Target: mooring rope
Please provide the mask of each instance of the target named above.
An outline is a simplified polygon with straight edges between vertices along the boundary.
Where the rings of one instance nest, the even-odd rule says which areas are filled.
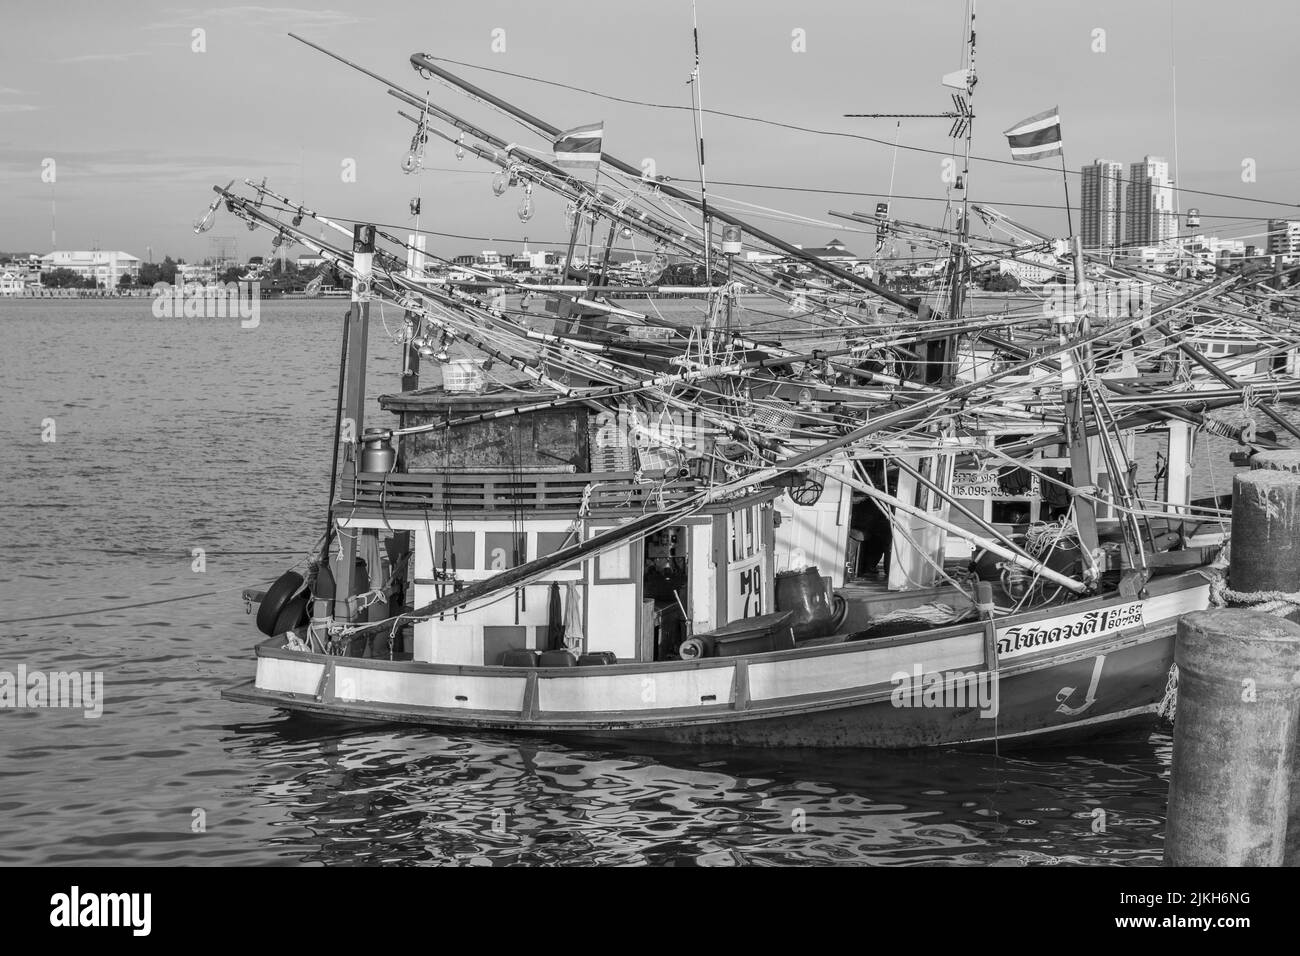
[[[1167,681],[1163,697],[1157,707],[1157,715],[1173,724],[1176,716],[1179,676],[1178,664],[1172,663],[1167,676]]]
[[[1228,541],[1212,564],[1200,572],[1210,584],[1209,603],[1215,607],[1243,607],[1277,616],[1285,616],[1300,608],[1300,592],[1285,592],[1278,590],[1241,591],[1231,588],[1227,573],[1230,561],[1230,541]]]

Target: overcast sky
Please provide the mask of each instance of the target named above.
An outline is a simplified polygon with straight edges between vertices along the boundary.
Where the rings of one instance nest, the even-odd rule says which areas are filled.
[[[531,146],[550,145],[495,112],[414,74],[407,57],[418,51],[651,103],[687,105],[692,61],[690,0],[476,0],[472,3],[329,0],[328,8],[228,5],[179,10],[162,2],[7,0],[0,42],[0,250],[50,251],[51,197],[57,202],[57,247],[203,258],[210,244],[190,228],[212,197],[211,184],[267,176],[271,185],[330,215],[406,225],[408,200],[419,193],[428,229],[476,238],[431,238],[430,249],[451,254],[564,240],[561,204],[543,199],[527,227],[516,219],[517,190],[494,198],[486,164],[432,141],[422,176],[405,176],[399,167],[412,131],[383,86],[286,36],[291,29],[509,139]],[[1290,0],[1101,0],[980,0],[974,154],[1009,159],[1003,130],[1027,116],[1059,103],[1068,165],[1074,169],[1100,155],[1127,163],[1148,154],[1176,158],[1172,41],[1177,75],[1177,157],[1180,186],[1241,198],[1180,195],[1179,208],[1200,207],[1207,231],[1241,236],[1257,230],[1247,220],[1300,213],[1246,198],[1299,203],[1294,40],[1300,31],[1300,5]],[[819,129],[865,134],[893,143],[893,120],[843,119],[844,112],[943,112],[951,106],[940,75],[959,67],[965,30],[960,0],[699,0],[704,106]],[[728,182],[888,193],[894,149],[867,141],[798,132],[707,115],[707,172],[717,194],[824,220],[829,209],[871,211],[877,199],[724,186]],[[636,164],[652,156],[660,173],[694,178],[691,113],[628,105],[478,70],[450,68],[564,128],[604,120],[607,152]],[[1061,204],[1061,180],[1053,159],[1035,167],[975,163],[969,194],[1035,226],[1066,234],[1063,212],[1010,204]],[[938,223],[945,207],[940,155],[899,150],[894,188],[895,209],[902,218]],[[765,226],[794,241],[819,245],[837,234],[855,251],[870,252],[872,242],[841,227],[795,226],[764,220]],[[270,252],[270,234],[250,232],[223,210],[210,236],[234,236],[241,258]],[[946,120],[904,120],[901,144],[948,150]],[[341,182],[341,163],[356,162],[356,183]],[[1242,162],[1255,160],[1256,182],[1242,182]],[[55,160],[55,184],[41,182],[46,158]],[[791,50],[795,29],[806,32],[806,53]],[[494,29],[504,30],[505,52],[492,52]],[[203,29],[206,52],[193,52],[195,29]],[[1093,52],[1098,28],[1105,30],[1105,52]]]

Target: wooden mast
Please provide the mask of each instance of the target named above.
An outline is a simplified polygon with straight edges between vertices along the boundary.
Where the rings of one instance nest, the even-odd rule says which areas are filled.
[[[352,303],[348,323],[348,348],[344,407],[345,441],[350,437],[350,447],[343,468],[343,486],[352,496],[359,465],[357,455],[363,427],[366,393],[365,386],[371,288],[375,247],[375,229],[373,225],[359,223],[354,226]],[[336,602],[344,602],[355,596],[353,581],[357,550],[357,534],[343,535],[341,577],[336,576]]]

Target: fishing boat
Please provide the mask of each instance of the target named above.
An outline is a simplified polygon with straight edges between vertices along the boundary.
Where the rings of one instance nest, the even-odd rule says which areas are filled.
[[[801,552],[799,569],[780,571],[777,518],[793,490],[756,484],[718,496],[693,476],[637,483],[628,472],[599,470],[598,413],[572,405],[452,426],[430,442],[421,431],[402,435],[395,471],[357,472],[350,495],[336,504],[338,530],[384,568],[410,561],[415,604],[427,614],[410,628],[382,608],[377,626],[355,625],[338,639],[310,619],[257,645],[256,678],[224,696],[304,714],[482,729],[746,745],[892,748],[964,743],[1013,742],[1148,723],[1165,691],[1177,616],[1207,606],[1209,582],[1195,571],[1152,578],[1135,591],[1121,588],[1013,614],[979,611],[966,593],[947,585],[897,590],[858,579],[828,594],[823,579],[846,559],[836,536],[788,538],[784,555]],[[518,393],[449,392],[439,387],[381,399],[400,418],[399,432],[430,421],[473,420],[519,404]],[[583,559],[583,546],[617,536],[622,542]],[[894,548],[895,567],[917,557],[913,548]],[[915,611],[947,607],[948,624]],[[1013,597],[1000,583],[988,592],[1009,603]],[[277,614],[297,615],[292,597]],[[379,602],[399,600],[386,588]]]
[[[402,170],[418,169],[431,135],[497,168],[493,191],[521,190],[520,220],[531,219],[534,188],[566,199],[571,241],[558,285],[457,264],[456,276],[432,283],[412,255],[424,245],[361,222],[349,228],[252,179],[247,194],[219,185],[213,206],[314,252],[353,288],[343,328],[330,499],[306,569],[244,594],[262,632],[252,677],[222,696],[309,717],[422,724],[444,728],[755,746],[883,748],[1028,744],[1149,727],[1168,696],[1176,620],[1208,606],[1224,513],[1188,496],[1195,435],[1208,429],[1252,448],[1277,447],[1274,439],[1210,414],[1244,399],[1240,382],[1216,373],[1217,392],[1199,394],[1190,380],[1142,381],[1137,364],[1172,351],[1219,370],[1168,323],[1195,322],[1208,302],[1252,288],[1243,276],[1158,288],[1144,311],[1091,322],[1081,296],[1057,313],[968,316],[964,297],[974,249],[965,213],[942,242],[952,255],[949,285],[933,297],[910,295],[801,249],[707,199],[702,168],[698,192],[655,179],[595,146],[606,184],[590,183],[391,81],[309,44],[386,85],[415,131]],[[387,421],[367,423],[365,368],[371,302],[400,308],[402,390],[379,398]],[[411,66],[506,114],[571,156],[595,127],[566,132],[450,72],[436,57],[417,52]],[[657,250],[646,273],[614,275],[609,251],[622,234],[645,236]],[[1139,494],[1137,440],[1157,442],[1166,465],[1156,494]],[[705,284],[689,290],[658,283],[672,255],[692,265]],[[1050,243],[1078,289],[1089,275],[1078,244]],[[606,246],[571,268],[580,232],[608,223]],[[786,271],[738,256],[742,241],[799,266]],[[799,321],[777,336],[754,295]],[[974,29],[958,115],[972,117]],[[1026,247],[1011,243],[980,254],[1018,258]]]

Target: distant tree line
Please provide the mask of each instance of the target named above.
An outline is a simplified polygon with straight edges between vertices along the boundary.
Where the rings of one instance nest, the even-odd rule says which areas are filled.
[[[1010,273],[994,273],[980,277],[980,286],[983,291],[994,292],[1009,292],[1018,290],[1021,284],[1018,278]]]
[[[47,288],[60,289],[94,289],[99,288],[99,284],[93,277],[83,277],[69,268],[58,268],[47,272],[43,272],[41,276],[42,285]]]

